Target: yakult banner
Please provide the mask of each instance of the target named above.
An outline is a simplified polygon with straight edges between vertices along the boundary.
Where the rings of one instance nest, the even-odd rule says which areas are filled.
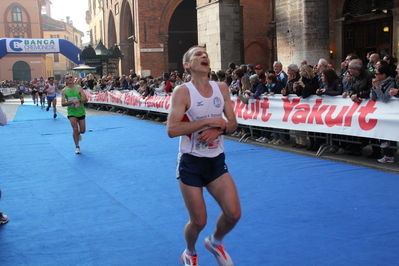
[[[59,43],[59,39],[29,39],[7,38],[6,43],[7,53],[25,53],[29,54],[36,53],[59,53],[60,51]]]
[[[293,96],[283,97],[275,95],[250,101],[245,105],[237,96],[230,99],[239,124],[243,125],[306,131],[357,136],[399,141],[399,98],[392,97],[387,104],[379,101],[364,100],[359,103],[354,103],[350,99],[339,96],[312,96],[305,99]],[[108,92],[88,92],[89,103],[110,104],[127,108],[168,113],[170,108],[170,94],[159,94],[144,100],[136,91],[125,92],[112,91]]]

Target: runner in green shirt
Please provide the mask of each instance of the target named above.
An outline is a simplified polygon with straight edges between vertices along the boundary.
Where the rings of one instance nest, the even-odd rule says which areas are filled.
[[[73,130],[73,138],[75,145],[75,154],[81,154],[79,143],[82,139],[81,134],[85,133],[86,129],[85,117],[86,113],[83,103],[87,102],[88,100],[84,92],[82,87],[74,84],[74,78],[69,74],[65,75],[66,87],[62,91],[62,97],[61,104],[63,107],[67,106],[67,115]]]

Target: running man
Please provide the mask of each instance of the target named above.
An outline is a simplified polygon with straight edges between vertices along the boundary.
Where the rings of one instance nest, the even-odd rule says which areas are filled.
[[[84,106],[82,103],[88,102],[86,95],[83,90],[81,86],[74,84],[74,80],[71,75],[67,74],[65,78],[66,87],[62,91],[62,97],[61,104],[63,107],[67,106],[67,115],[73,130],[73,138],[75,145],[75,154],[81,154],[79,143],[82,139],[81,134],[84,134],[86,130],[85,115],[86,114]]]
[[[50,77],[48,78],[48,82],[45,86],[44,91],[47,95],[47,100],[48,106],[46,109],[48,112],[52,104],[53,106],[53,113],[54,113],[53,117],[56,118],[57,116],[57,110],[56,106],[57,102],[56,93],[56,87],[54,83],[54,77]]]
[[[24,103],[24,97],[25,89],[25,85],[24,85],[22,80],[20,80],[18,86],[17,85],[18,89],[21,103],[22,106]]]
[[[198,265],[198,259],[195,245],[201,231],[207,223],[207,214],[205,202],[203,196],[203,186],[213,196],[223,211],[217,221],[216,228],[212,235],[205,238],[204,244],[207,249],[214,254],[219,265],[226,266],[234,265],[232,260],[225,250],[222,244],[223,239],[235,226],[241,216],[241,209],[236,187],[225,163],[223,135],[233,132],[238,127],[234,112],[230,103],[230,95],[226,83],[209,81],[208,76],[210,69],[210,61],[204,47],[194,46],[183,55],[183,65],[185,69],[191,76],[191,82],[180,85],[173,91],[171,109],[168,117],[167,130],[169,137],[175,137],[180,136],[180,143],[177,170],[177,176],[182,194],[189,216],[189,222],[185,225],[184,233],[187,246],[181,257],[183,264],[188,265]],[[226,117],[226,121],[222,116]]]
[[[45,85],[45,81],[43,77],[40,77],[40,79],[38,83],[39,98],[40,98],[41,109],[43,109],[45,105],[45,102],[46,94],[44,90]]]

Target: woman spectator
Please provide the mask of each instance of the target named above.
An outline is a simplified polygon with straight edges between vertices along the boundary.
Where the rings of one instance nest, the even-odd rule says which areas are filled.
[[[230,85],[229,88],[230,91],[233,96],[236,95],[238,95],[238,93],[241,89],[241,79],[244,75],[244,72],[240,69],[235,69],[233,72],[232,77],[233,75],[233,80]]]
[[[343,86],[342,81],[338,76],[334,70],[330,69],[326,69],[322,71],[322,73],[321,78],[324,85],[326,85],[322,88],[317,89],[316,94],[320,96],[320,95],[325,95],[334,96],[341,95],[343,92]]]
[[[390,99],[390,90],[396,86],[395,79],[391,77],[390,67],[387,65],[380,67],[376,69],[375,77],[372,81],[372,89],[370,93],[370,99],[375,101],[379,100],[385,103]],[[396,149],[391,147],[396,147],[396,141],[391,142],[386,140],[381,140],[380,148],[382,148],[383,153],[383,157],[377,160],[381,163],[394,163],[394,153]]]
[[[293,89],[297,96],[301,96],[302,98],[306,98],[310,96],[315,94],[319,86],[317,77],[313,71],[312,67],[305,65],[301,65],[299,69],[300,78],[299,81],[294,83]],[[313,137],[319,134],[309,132],[309,138],[310,144],[306,150],[316,151],[319,149],[321,142],[319,138]]]

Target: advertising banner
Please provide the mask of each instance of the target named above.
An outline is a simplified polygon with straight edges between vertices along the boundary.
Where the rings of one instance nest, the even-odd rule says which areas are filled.
[[[250,100],[247,105],[237,97],[231,97],[231,103],[237,118],[238,123],[245,126],[252,126],[316,132],[374,138],[399,141],[399,98],[392,97],[386,104],[380,101],[364,100],[359,103],[354,103],[350,99],[339,96],[318,96],[314,95],[304,99],[295,96],[281,97],[281,94],[268,97],[262,97],[256,100]],[[87,92],[90,103],[109,104],[127,108],[168,113],[170,108],[171,95],[164,93],[145,99],[135,91],[124,92],[116,91],[108,91],[104,92]]]
[[[59,39],[52,39],[54,38],[46,39],[28,39],[10,38],[6,38],[6,45],[7,53],[25,53],[29,54],[38,53],[60,53]]]

